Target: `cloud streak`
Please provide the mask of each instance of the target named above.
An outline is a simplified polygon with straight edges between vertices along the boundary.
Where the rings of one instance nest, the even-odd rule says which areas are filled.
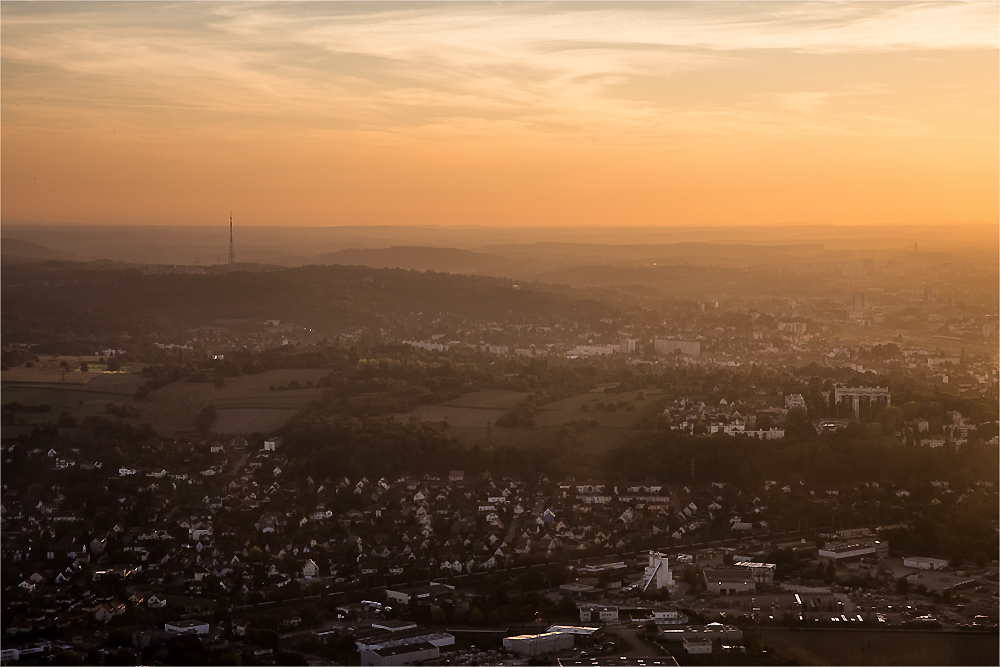
[[[43,96],[21,77],[5,85],[4,96],[31,97],[37,105],[93,111],[113,106],[139,114],[170,109],[181,114],[214,114],[301,123],[316,129],[407,131],[419,127],[432,132],[444,122],[459,131],[483,132],[498,128],[523,132],[658,133],[694,118],[687,130],[717,132],[720,107],[707,104],[678,113],[669,105],[618,98],[613,87],[644,76],[663,82],[683,73],[740,68],[758,52],[787,51],[802,54],[882,53],[909,50],[996,50],[997,5],[993,3],[894,4],[890,3],[693,3],[585,5],[392,5],[187,3],[178,5],[78,4],[63,12],[18,5],[4,12],[2,53],[6,64],[34,68],[33,79],[56,81]],[[763,108],[757,94],[730,107],[748,119],[768,112],[789,122],[786,103]],[[822,103],[825,91],[794,91]]]

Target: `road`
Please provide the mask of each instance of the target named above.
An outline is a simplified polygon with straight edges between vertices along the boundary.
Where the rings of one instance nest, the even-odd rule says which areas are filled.
[[[609,634],[617,635],[626,641],[631,647],[628,652],[615,654],[615,657],[637,658],[662,657],[664,653],[658,647],[651,645],[642,637],[643,629],[638,629],[631,626],[635,624],[627,625],[623,624],[618,626],[605,626],[605,631]]]

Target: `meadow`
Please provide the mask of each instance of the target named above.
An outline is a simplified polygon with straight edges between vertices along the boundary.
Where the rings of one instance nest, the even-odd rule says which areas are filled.
[[[599,454],[624,444],[636,433],[631,427],[643,402],[637,399],[638,391],[615,394],[606,393],[602,387],[590,392],[539,407],[534,416],[535,424],[534,428],[502,428],[495,425],[497,419],[504,415],[507,410],[528,397],[527,393],[498,390],[488,390],[473,392],[451,401],[420,407],[406,414],[396,415],[397,419],[404,422],[413,416],[425,421],[446,421],[449,425],[447,433],[466,445],[495,446],[505,445],[524,448],[551,445],[556,441],[556,434],[563,425],[579,420],[594,420],[599,424],[580,433],[581,449],[588,453]],[[633,410],[618,408],[611,412],[598,408],[599,404],[618,403],[620,400],[635,406]],[[647,401],[657,394],[647,392]]]
[[[133,394],[146,380],[140,373],[66,373],[77,376],[90,375],[86,382],[69,383],[5,379],[2,385],[4,403],[17,402],[27,405],[47,404],[53,406],[49,413],[17,413],[24,425],[4,425],[5,434],[15,435],[43,423],[57,421],[61,412],[67,412],[79,422],[89,416],[105,414],[107,404],[128,404],[140,410],[138,416],[125,418],[124,422],[135,424],[150,423],[158,434],[166,436],[195,431],[194,419],[205,407],[214,406],[217,416],[212,430],[226,434],[268,432],[277,429],[311,401],[319,399],[322,390],[314,385],[329,371],[322,369],[283,369],[226,379],[225,389],[217,387],[212,383],[175,382],[155,391],[145,400],[134,399]],[[285,387],[297,381],[299,388],[271,390],[271,386]]]

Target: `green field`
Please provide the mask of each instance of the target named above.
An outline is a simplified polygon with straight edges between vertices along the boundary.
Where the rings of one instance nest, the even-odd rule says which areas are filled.
[[[613,414],[595,409],[597,402],[633,401],[638,391],[616,394],[606,394],[602,389],[541,406],[535,414],[536,427],[532,428],[499,428],[493,424],[512,406],[528,397],[527,393],[497,390],[485,390],[468,394],[449,402],[419,407],[409,413],[396,416],[398,420],[405,421],[411,417],[416,417],[424,421],[446,421],[449,425],[448,433],[463,443],[498,446],[533,447],[552,444],[560,427],[568,422],[583,419],[598,421],[599,426],[582,433],[583,450],[589,453],[601,453],[623,444],[636,433],[631,427],[643,402],[635,400],[636,411],[617,410]],[[581,408],[585,403],[590,408],[586,413]],[[655,394],[647,392],[650,401]]]
[[[315,383],[328,372],[323,369],[285,369],[227,379],[225,388],[218,388],[210,383],[176,382],[153,392],[147,400],[139,401],[132,394],[145,380],[141,375],[117,374],[101,375],[84,384],[64,385],[49,383],[3,382],[3,403],[15,401],[28,405],[49,404],[53,408],[48,414],[18,413],[28,426],[4,426],[4,436],[11,436],[28,429],[33,425],[57,420],[61,412],[68,412],[80,421],[91,415],[105,414],[105,405],[128,403],[142,411],[137,418],[124,420],[133,424],[150,423],[159,434],[168,436],[195,430],[194,419],[209,404],[217,409],[217,420],[212,429],[222,433],[268,432],[280,427],[310,402],[319,398],[322,390],[316,387],[277,391],[270,391],[270,385],[283,386],[295,380],[303,387],[308,383]]]
[[[804,665],[1000,665],[1000,652],[996,634],[929,632],[919,631],[763,630],[766,649]]]

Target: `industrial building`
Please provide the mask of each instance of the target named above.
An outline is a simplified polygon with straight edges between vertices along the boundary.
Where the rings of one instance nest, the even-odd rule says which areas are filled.
[[[743,633],[738,627],[731,625],[725,625],[721,623],[710,623],[706,625],[689,625],[677,628],[661,628],[659,632],[661,637],[668,641],[677,641],[701,638],[706,639],[711,642],[717,640],[728,645],[741,644],[743,640]]]
[[[683,649],[689,654],[712,654],[712,642],[710,639],[703,637],[695,637],[697,638],[686,639],[688,638],[683,639]]]
[[[451,595],[454,591],[454,586],[434,582],[423,586],[396,588],[386,590],[386,595],[389,599],[394,600],[403,604],[408,604],[412,598],[418,601],[428,601],[444,595]]]
[[[754,581],[758,587],[764,587],[772,585],[777,564],[747,561],[733,563],[735,567],[742,568],[746,568],[751,571]]]
[[[668,558],[665,554],[658,552],[650,551],[648,563],[645,569],[641,590],[645,592],[650,589],[655,590],[666,589],[671,590],[674,586],[674,581],[669,567]]]
[[[652,621],[658,625],[686,625],[689,619],[687,615],[677,610],[653,610],[652,615]]]
[[[888,542],[869,537],[862,537],[857,539],[826,543],[824,548],[818,550],[818,557],[830,559],[835,562],[840,562],[865,557],[884,558],[888,556]]]
[[[718,595],[732,595],[756,593],[756,583],[753,572],[750,568],[742,567],[733,567],[731,568],[706,568],[703,572],[703,579],[708,593]]]
[[[398,621],[381,621],[372,624],[372,628],[368,630],[362,630],[353,635],[357,651],[373,650],[422,643],[429,643],[439,648],[446,646],[454,645],[455,639],[453,635],[443,632],[436,632],[417,626],[417,624]]]
[[[943,570],[949,565],[947,560],[924,557],[913,556],[904,558],[903,563],[904,567],[910,567],[919,569],[938,570]]]
[[[437,659],[440,655],[440,650],[435,646],[427,642],[416,643],[361,651],[361,665],[386,666],[406,665],[418,662]]]
[[[530,657],[570,649],[574,644],[574,638],[572,634],[561,632],[547,632],[542,634],[532,635],[521,635],[503,638],[503,649]]]
[[[595,621],[606,622],[618,622],[619,618],[619,611],[617,607],[604,606],[600,605],[591,605],[590,604],[579,607],[581,623],[587,623]]]
[[[558,658],[558,664],[563,667],[677,667],[678,663],[672,656],[633,658],[621,656],[602,656],[600,657],[572,658]]]

